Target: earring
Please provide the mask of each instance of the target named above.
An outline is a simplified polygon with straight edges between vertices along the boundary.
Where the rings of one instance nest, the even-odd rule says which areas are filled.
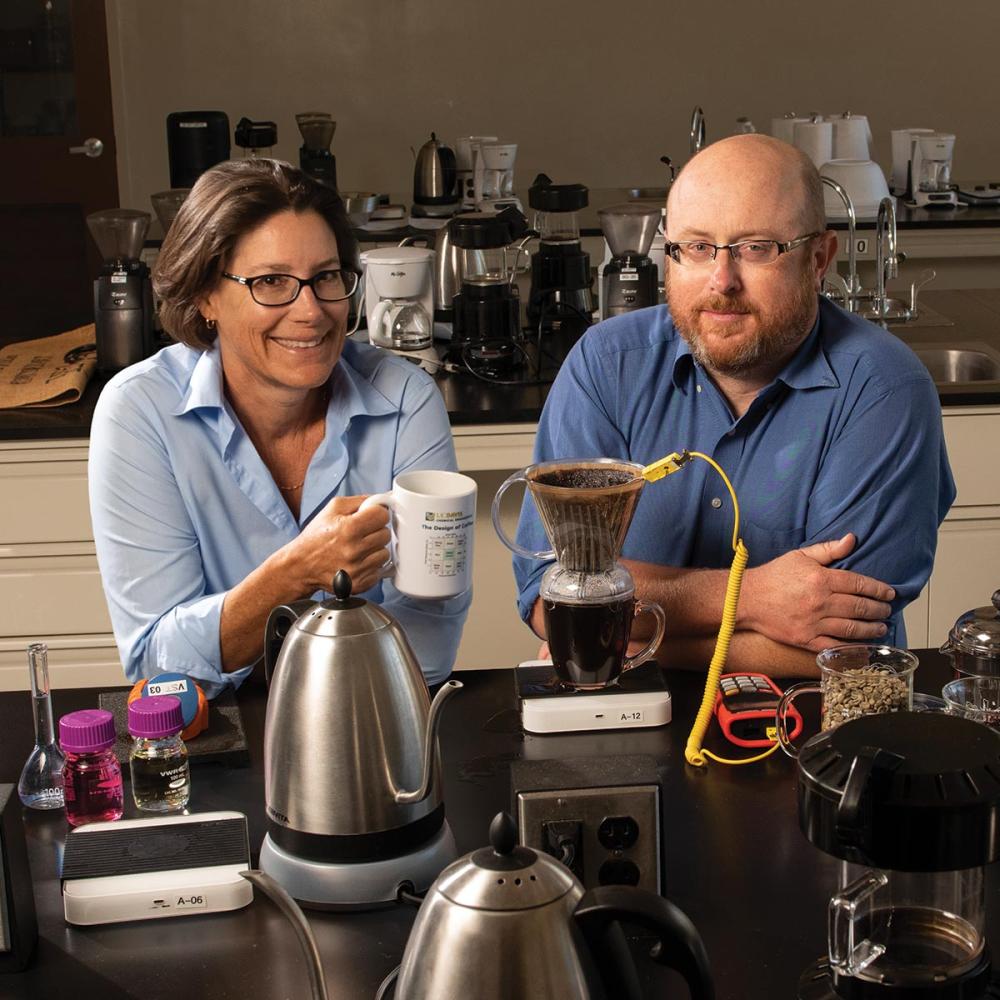
[[[206,319],[205,321],[206,325],[209,330],[214,330],[216,327],[216,321],[213,319]]]

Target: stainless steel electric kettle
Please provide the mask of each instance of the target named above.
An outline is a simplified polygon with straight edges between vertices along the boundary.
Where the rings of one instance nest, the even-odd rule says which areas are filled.
[[[705,949],[697,930],[681,910],[660,896],[629,886],[603,886],[585,892],[570,870],[550,856],[516,845],[516,830],[510,815],[499,814],[490,828],[491,847],[480,849],[454,862],[441,873],[422,903],[403,956],[393,995],[394,1000],[510,1000],[594,1000],[610,996],[618,1000],[640,1000],[643,994],[619,921],[637,925],[660,938],[650,957],[678,971],[686,981],[692,1000],[713,1000],[714,988]]]
[[[409,875],[406,859],[417,857],[426,845],[447,834],[440,786],[437,733],[442,704],[463,685],[457,681],[447,681],[432,702],[421,669],[398,622],[380,606],[351,595],[350,576],[341,570],[333,581],[333,598],[316,603],[307,600],[275,608],[267,620],[265,643],[265,671],[269,686],[264,735],[265,793],[268,834],[260,861],[300,902],[334,904],[345,880],[356,888],[362,880],[361,864],[378,874],[391,859],[399,859],[399,872],[415,885],[417,878]],[[308,894],[329,873],[350,867],[350,871],[330,889],[328,900]],[[375,897],[350,902],[383,903],[374,887]],[[449,859],[444,859],[426,880],[426,886]]]
[[[432,131],[430,139],[417,151],[414,169],[414,179],[413,196],[414,205],[427,209],[452,209],[458,207],[460,200],[457,190],[456,158],[453,150],[438,140]]]

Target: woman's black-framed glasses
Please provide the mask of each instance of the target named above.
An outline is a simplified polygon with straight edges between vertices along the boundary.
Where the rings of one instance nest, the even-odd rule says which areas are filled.
[[[773,263],[782,255],[795,249],[822,234],[817,231],[786,242],[771,240],[748,240],[726,245],[716,245],[702,240],[666,243],[665,250],[676,263],[687,266],[707,265],[715,261],[717,253],[722,250],[728,250],[732,261],[754,265]]]
[[[251,277],[239,276],[223,271],[221,276],[246,286],[255,302],[264,306],[283,306],[293,303],[298,297],[303,286],[310,287],[316,299],[322,302],[336,302],[349,298],[357,288],[359,277],[357,271],[345,270],[322,270],[309,279],[302,279],[293,275],[277,273],[263,274]]]

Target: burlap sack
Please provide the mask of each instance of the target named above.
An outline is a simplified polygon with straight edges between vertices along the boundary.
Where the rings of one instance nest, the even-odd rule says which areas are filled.
[[[83,394],[87,383],[97,366],[94,324],[88,325],[51,337],[14,343],[0,348],[0,408],[29,407],[51,407],[77,402]]]

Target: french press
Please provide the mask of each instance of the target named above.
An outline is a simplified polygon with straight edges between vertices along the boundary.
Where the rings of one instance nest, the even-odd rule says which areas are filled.
[[[800,828],[813,845],[841,860],[839,884],[828,906],[828,953],[799,977],[798,1000],[911,1000],[969,1000],[1000,996],[1000,982],[994,978],[985,936],[985,867],[1000,856],[1000,735],[977,722],[946,714],[901,712],[861,717],[822,733],[807,742],[800,753],[797,791]]]

